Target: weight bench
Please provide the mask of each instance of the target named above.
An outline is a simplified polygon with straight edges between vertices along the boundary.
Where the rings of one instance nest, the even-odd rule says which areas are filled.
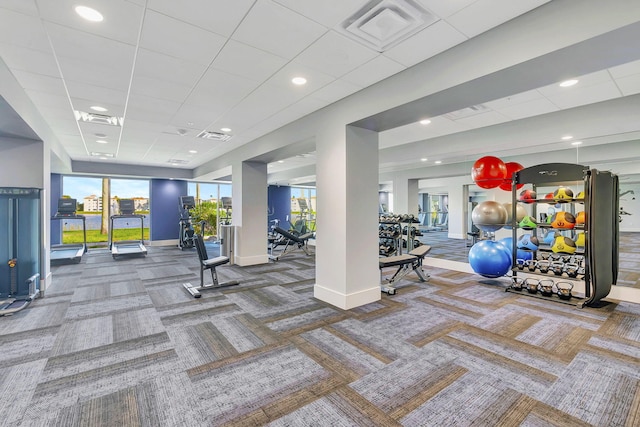
[[[381,286],[381,291],[390,295],[395,294],[396,290],[394,285],[408,274],[414,270],[422,282],[429,280],[429,274],[422,270],[423,261],[425,257],[432,248],[428,245],[422,245],[405,254],[381,258],[379,260],[379,267],[382,273],[382,268],[395,267],[399,267],[391,278],[387,280]]]
[[[229,263],[229,258],[224,256],[220,256],[212,258],[208,258],[205,244],[201,234],[194,234],[194,240],[200,263],[200,287],[193,286],[191,283],[183,283],[183,287],[195,298],[201,298],[201,291],[221,288],[231,286],[238,285],[239,281],[232,281],[219,284],[216,269],[216,267]],[[212,284],[206,285],[204,283],[204,270],[211,270]]]
[[[309,239],[314,236],[314,232],[311,232],[299,235],[294,234],[279,227],[275,227],[273,230],[283,237],[280,242],[274,242],[271,247],[272,249],[280,244],[285,243],[285,247],[276,257],[272,254],[270,255],[270,259],[277,261],[283,256],[296,250],[297,249],[301,249],[306,255],[310,255],[307,244]]]

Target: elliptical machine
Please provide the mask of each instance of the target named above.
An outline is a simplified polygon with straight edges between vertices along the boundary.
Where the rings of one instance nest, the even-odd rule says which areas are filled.
[[[195,201],[193,196],[180,196],[179,213],[180,211],[179,228],[179,240],[178,247],[182,250],[186,248],[189,249],[195,247],[195,230],[193,225],[193,221],[190,215],[190,209],[195,208]],[[203,220],[199,222],[201,229],[201,235],[204,235],[204,227],[207,222]]]

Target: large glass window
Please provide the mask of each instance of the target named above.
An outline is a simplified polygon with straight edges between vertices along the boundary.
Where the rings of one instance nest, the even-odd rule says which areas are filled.
[[[232,224],[232,206],[231,202],[232,190],[232,185],[228,183],[204,183],[190,182],[188,185],[188,195],[193,196],[196,202],[196,206],[191,213],[192,218],[197,222],[202,220],[206,221],[205,230],[205,235],[217,236],[220,224]]]
[[[296,230],[301,232],[306,231],[314,231],[316,224],[316,189],[311,187],[291,187],[291,221],[293,226]]]

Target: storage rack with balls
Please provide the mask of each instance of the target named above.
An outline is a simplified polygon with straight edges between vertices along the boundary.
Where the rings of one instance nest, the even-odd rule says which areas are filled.
[[[618,271],[618,176],[577,164],[552,163],[525,168],[513,174],[512,183],[512,282],[507,291],[520,293],[534,297],[578,306],[595,305],[610,292],[612,285],[616,283]],[[530,213],[518,222],[516,208],[525,205]]]

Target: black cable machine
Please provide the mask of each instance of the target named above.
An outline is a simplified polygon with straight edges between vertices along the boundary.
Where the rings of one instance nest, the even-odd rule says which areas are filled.
[[[0,188],[0,316],[10,315],[27,307],[29,303],[40,295],[40,272],[42,253],[41,189],[31,188]]]
[[[84,215],[77,215],[76,210],[77,203],[76,199],[70,199],[62,198],[58,200],[58,209],[55,215],[51,217],[51,220],[57,220],[62,221],[74,220],[82,222],[83,236],[83,244],[63,244],[52,246],[50,257],[51,264],[56,264],[68,262],[74,262],[79,263],[83,255],[87,250],[86,220]]]
[[[112,253],[114,259],[119,256],[141,255],[145,256],[147,254],[147,250],[144,244],[144,215],[135,214],[135,205],[133,199],[119,199],[119,206],[120,214],[110,216],[109,239],[109,247]],[[117,220],[127,220],[129,219],[140,219],[140,224],[141,236],[140,240],[126,240],[114,242],[113,238],[114,226],[114,222]]]
[[[195,247],[195,231],[190,213],[190,209],[195,208],[195,200],[193,196],[180,196],[180,201],[179,208],[180,212],[179,227],[179,240],[178,247],[182,250],[186,248],[189,249]],[[201,230],[201,235],[204,235],[204,229],[206,222],[203,220],[199,222]]]

